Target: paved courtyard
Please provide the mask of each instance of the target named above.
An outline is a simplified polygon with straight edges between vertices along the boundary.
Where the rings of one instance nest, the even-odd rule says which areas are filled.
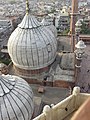
[[[47,86],[43,87],[44,88],[44,92],[43,93],[39,93],[38,90],[38,89],[40,86],[41,85],[36,85],[32,84],[30,85],[33,91],[34,95],[35,109],[34,117],[38,116],[42,111],[42,110],[45,105],[49,105],[54,104],[54,105],[58,103],[64,99],[68,96],[69,96],[70,91],[68,91],[70,90],[66,88],[48,87],[49,86],[45,87]]]

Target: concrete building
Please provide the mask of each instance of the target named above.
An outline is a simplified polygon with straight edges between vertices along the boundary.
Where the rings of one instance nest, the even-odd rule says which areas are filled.
[[[2,19],[4,20],[0,20],[0,49],[4,47],[3,46],[7,44],[8,38],[8,37],[11,33],[13,29],[13,28],[12,24],[10,20],[6,20]]]
[[[56,16],[55,23],[56,28],[61,32],[69,28],[70,27],[70,23],[69,20],[70,22],[69,17],[69,10],[67,9],[70,9],[66,6],[63,6],[63,7],[58,16]]]

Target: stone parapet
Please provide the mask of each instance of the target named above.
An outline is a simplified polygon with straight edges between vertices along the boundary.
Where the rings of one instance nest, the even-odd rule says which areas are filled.
[[[38,116],[32,120],[67,120],[67,118],[68,116],[70,120],[72,116],[75,111],[77,111],[78,108],[83,104],[86,99],[90,97],[90,94],[82,93],[80,93],[80,88],[78,87],[74,87],[72,95],[71,95],[57,104],[53,106],[49,107],[51,106],[46,105],[43,110],[43,113]]]

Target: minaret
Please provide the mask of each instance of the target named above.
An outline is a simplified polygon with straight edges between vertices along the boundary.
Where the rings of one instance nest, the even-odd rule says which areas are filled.
[[[78,0],[72,0],[72,6],[71,19],[70,27],[71,41],[71,49],[72,47],[71,51],[73,52],[74,51],[75,41],[74,37],[75,33],[75,24],[77,20],[78,8]]]

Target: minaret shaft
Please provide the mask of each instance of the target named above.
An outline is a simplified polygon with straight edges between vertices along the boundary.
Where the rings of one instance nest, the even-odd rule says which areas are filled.
[[[70,27],[71,41],[71,51],[74,52],[75,44],[75,25],[77,20],[78,10],[78,0],[72,0],[72,7],[71,18]]]
[[[71,34],[75,34],[75,24],[77,19],[78,7],[78,0],[72,0],[72,8],[71,19],[70,30]]]

